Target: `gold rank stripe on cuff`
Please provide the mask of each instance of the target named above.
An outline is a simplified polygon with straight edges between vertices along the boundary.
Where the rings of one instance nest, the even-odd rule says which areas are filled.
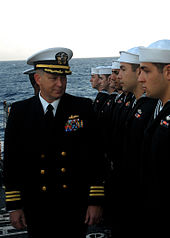
[[[90,188],[90,192],[89,196],[100,196],[98,197],[102,196],[100,197],[105,196],[104,190],[104,186],[91,186]]]
[[[20,191],[9,191],[11,192],[6,192],[6,202],[10,202],[17,201],[21,200],[21,196]]]

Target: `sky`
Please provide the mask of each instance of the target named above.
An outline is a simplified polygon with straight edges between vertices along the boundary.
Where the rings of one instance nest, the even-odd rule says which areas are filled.
[[[63,47],[70,48],[73,52],[73,57],[77,58],[100,57],[112,57],[119,56],[119,51],[123,50],[127,50],[133,47],[140,46],[146,46],[155,41],[162,39],[170,39],[170,11],[170,0],[164,0],[159,1],[151,0],[97,0],[10,0],[0,1],[0,60],[25,60],[33,54],[46,48],[59,47]]]

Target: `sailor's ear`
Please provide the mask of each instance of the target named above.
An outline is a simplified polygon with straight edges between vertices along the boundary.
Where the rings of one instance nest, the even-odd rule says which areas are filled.
[[[165,66],[165,73],[168,81],[170,81],[170,64],[169,64]]]
[[[167,67],[167,70],[168,80],[170,80],[170,63]]]
[[[141,72],[141,68],[139,66],[136,70],[137,77],[139,77]]]

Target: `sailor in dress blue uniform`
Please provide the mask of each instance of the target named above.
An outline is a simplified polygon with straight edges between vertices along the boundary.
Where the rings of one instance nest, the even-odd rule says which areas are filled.
[[[107,91],[105,90],[103,90],[103,88],[101,84],[102,79],[101,78],[99,75],[99,71],[103,68],[103,66],[99,66],[95,68],[91,68],[91,73],[92,77],[91,78],[92,88],[93,86],[93,89],[95,84],[95,88],[98,90],[98,94],[97,94],[95,99],[93,103],[93,107],[96,114],[98,117],[98,114],[101,108],[105,102],[109,95]]]
[[[170,40],[158,40],[147,47],[139,48],[139,57],[141,69],[141,73],[139,79],[145,89],[147,95],[153,98],[159,98],[158,105],[155,109],[155,112],[148,126],[145,131],[144,137],[144,141],[142,149],[142,176],[144,212],[144,218],[142,228],[149,234],[156,235],[158,234],[165,235],[169,233],[169,223],[167,219],[166,211],[169,211],[170,205],[169,204],[170,199],[169,186],[170,179],[169,166],[170,168],[169,155],[170,129]]]

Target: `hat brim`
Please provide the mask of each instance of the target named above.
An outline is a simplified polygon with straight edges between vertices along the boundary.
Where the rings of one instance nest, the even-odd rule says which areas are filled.
[[[28,74],[26,75],[33,74],[36,72],[34,68],[30,69],[28,69],[23,72],[23,74]]]

